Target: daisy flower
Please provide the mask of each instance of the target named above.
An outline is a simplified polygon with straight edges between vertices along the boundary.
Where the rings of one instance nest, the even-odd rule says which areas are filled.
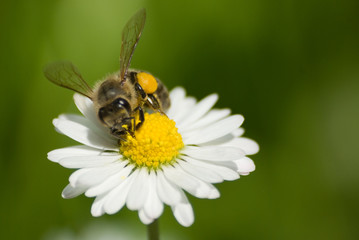
[[[184,191],[198,198],[216,199],[220,196],[219,192],[212,184],[239,179],[241,175],[247,175],[256,169],[252,160],[246,156],[259,152],[259,148],[256,142],[242,136],[244,130],[240,127],[244,119],[242,115],[230,115],[230,109],[211,109],[218,99],[218,95],[214,94],[210,95],[198,102],[192,97],[187,97],[183,88],[175,88],[170,94],[172,105],[166,113],[167,117],[158,113],[146,114],[144,124],[136,131],[135,138],[129,136],[126,142],[119,143],[98,120],[91,100],[78,94],[74,95],[75,104],[84,116],[68,114],[61,115],[52,121],[56,130],[80,143],[80,145],[54,150],[48,153],[48,159],[67,168],[78,169],[69,176],[69,183],[62,192],[63,198],[72,198],[84,193],[88,197],[95,197],[91,210],[92,216],[100,216],[104,214],[114,214],[126,205],[128,209],[138,211],[139,217],[144,224],[150,224],[162,214],[165,204],[170,206],[177,221],[184,226],[190,226],[194,221],[194,213]]]

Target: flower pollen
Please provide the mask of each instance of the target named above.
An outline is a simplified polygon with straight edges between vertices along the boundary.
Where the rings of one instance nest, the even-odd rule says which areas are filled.
[[[175,162],[176,157],[179,155],[179,150],[184,146],[181,135],[178,132],[178,130],[175,126],[175,122],[164,115],[157,113],[150,114],[146,113],[145,116],[145,120],[140,128],[135,133],[135,138],[129,135],[126,142],[121,142],[120,150],[124,157],[130,160],[130,162],[134,164],[138,167],[144,167],[158,169],[163,164],[169,164]]]

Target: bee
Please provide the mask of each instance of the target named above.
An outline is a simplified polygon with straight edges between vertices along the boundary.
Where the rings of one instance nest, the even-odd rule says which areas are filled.
[[[144,113],[144,108],[149,108],[163,114],[170,107],[170,102],[168,90],[162,82],[149,73],[144,71],[129,69],[132,56],[142,33],[144,26],[146,17],[146,13],[145,9],[141,9],[127,22],[122,32],[122,39],[120,57],[120,70],[117,72],[108,76],[97,84],[93,89],[88,85],[81,75],[78,69],[69,61],[51,63],[44,68],[44,74],[47,79],[59,86],[70,89],[87,97],[92,101],[99,120],[104,126],[108,128],[110,133],[120,141],[126,141],[126,136],[130,135],[134,136],[135,131],[140,128],[145,120]],[[139,121],[135,122],[137,116]]]

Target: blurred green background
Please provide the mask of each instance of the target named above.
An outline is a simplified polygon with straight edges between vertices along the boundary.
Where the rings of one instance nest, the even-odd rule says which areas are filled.
[[[169,236],[183,236],[179,239],[359,239],[359,140],[359,1],[305,0],[271,1],[261,0],[241,1],[139,1],[97,0],[19,1],[2,1],[0,5],[1,43],[1,113],[0,136],[1,158],[0,239],[55,239],[52,234],[64,229],[74,235],[81,234],[87,227],[106,222],[124,229],[133,229],[144,234],[146,229],[134,212],[124,209],[116,215],[93,218],[89,212],[93,200],[82,196],[69,200],[62,199],[60,193],[67,183],[71,171],[47,160],[46,155],[50,150],[76,144],[71,140],[55,132],[51,120],[63,112],[77,112],[72,99],[73,93],[52,84],[43,77],[42,68],[47,63],[62,59],[71,60],[81,71],[84,77],[92,84],[107,74],[118,70],[122,27],[132,14],[142,7],[147,8],[147,23],[133,58],[132,67],[147,70],[160,78],[170,89],[178,85],[184,86],[189,94],[199,99],[215,91],[221,96],[217,108],[230,107],[234,113],[242,113],[245,117],[246,136],[254,139],[260,144],[261,152],[253,157],[257,167],[254,173],[237,181],[217,184],[222,196],[216,200],[190,199],[195,211],[196,222],[188,229],[177,224],[168,206],[160,220],[160,230]]]

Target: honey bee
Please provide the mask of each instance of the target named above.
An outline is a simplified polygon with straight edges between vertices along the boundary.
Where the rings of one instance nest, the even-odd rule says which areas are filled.
[[[145,120],[144,113],[144,108],[149,108],[163,114],[170,107],[170,101],[168,91],[161,81],[149,73],[144,71],[129,69],[132,56],[139,40],[144,27],[146,17],[146,13],[145,9],[141,9],[127,22],[122,32],[122,39],[120,57],[120,71],[110,75],[100,82],[92,89],[82,77],[78,69],[71,62],[59,62],[51,63],[44,68],[44,74],[48,80],[62,87],[70,89],[83,95],[92,100],[98,118],[102,124],[108,128],[110,133],[120,141],[125,141],[128,134],[134,136],[136,129],[139,129]],[[139,121],[135,122],[137,116]]]

